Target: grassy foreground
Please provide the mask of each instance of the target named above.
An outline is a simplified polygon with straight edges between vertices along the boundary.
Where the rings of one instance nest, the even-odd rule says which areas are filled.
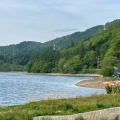
[[[34,102],[27,104],[19,106],[15,106],[0,108],[0,120],[31,120],[36,116],[53,115],[60,115],[69,114],[80,113],[89,111],[98,110],[106,108],[115,107],[120,107],[120,94],[112,94],[108,95],[95,95],[87,97],[71,98],[67,99],[51,100],[45,100],[38,102]]]

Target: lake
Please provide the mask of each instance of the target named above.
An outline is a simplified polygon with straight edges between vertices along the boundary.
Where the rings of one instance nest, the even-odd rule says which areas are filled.
[[[75,85],[78,82],[84,80],[90,79],[93,77],[88,77],[70,76],[57,76],[42,74],[34,74],[16,73],[11,73],[7,72],[9,73],[0,73],[0,106],[4,106],[19,105],[34,101],[37,101],[42,99],[57,98],[77,97],[80,96],[88,96],[94,94],[102,94],[106,93],[105,90],[99,89],[89,88],[79,87]]]

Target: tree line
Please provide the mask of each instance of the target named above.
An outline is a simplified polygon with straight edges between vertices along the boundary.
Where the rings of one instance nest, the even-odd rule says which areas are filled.
[[[16,45],[4,46],[0,47],[0,71],[9,71],[13,70],[18,71],[22,70],[21,71],[25,70],[29,72],[42,73],[58,72],[61,73],[93,73],[97,71],[101,70],[102,74],[108,75],[112,75],[113,67],[114,66],[118,66],[116,67],[120,68],[120,33],[119,34],[120,28],[120,20],[115,20],[115,21],[108,23],[103,26],[104,25],[94,27],[87,30],[83,32],[77,32],[70,35],[64,36],[60,38],[57,38],[51,41],[44,43],[25,41],[21,43]]]

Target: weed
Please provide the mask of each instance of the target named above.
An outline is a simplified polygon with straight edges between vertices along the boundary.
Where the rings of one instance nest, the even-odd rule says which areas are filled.
[[[114,120],[120,120],[120,116],[118,115],[117,115]]]
[[[111,86],[107,85],[109,86],[106,86],[106,90],[107,94],[112,94],[110,93],[115,94],[117,93],[118,95],[120,92],[120,85]]]
[[[86,119],[80,116],[81,117],[79,117],[74,120],[86,120]]]

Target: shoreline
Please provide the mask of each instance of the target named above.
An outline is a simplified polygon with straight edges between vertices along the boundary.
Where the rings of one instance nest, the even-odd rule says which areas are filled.
[[[101,89],[105,89],[106,85],[100,83],[104,81],[102,80],[104,80],[102,75],[98,74],[70,74],[56,73],[32,73],[24,72],[19,72],[21,73],[32,75],[41,75],[56,76],[73,76],[88,77],[95,77],[89,80],[87,80],[81,81],[75,84],[75,85],[79,87],[94,88]],[[4,73],[16,73],[16,72],[1,72]],[[19,73],[18,71],[17,74],[18,73]]]
[[[75,85],[79,87],[94,88],[101,89],[105,89],[106,85],[100,83],[104,82],[103,81],[103,76],[99,74],[70,74],[56,73],[33,73],[23,72],[19,72],[22,73],[32,75],[41,75],[56,76],[72,76],[87,77],[94,77],[92,79],[88,80],[84,80],[77,83]],[[3,73],[17,73],[15,72],[0,72]]]
[[[51,75],[56,76],[78,76],[83,77],[81,76],[85,77],[83,76],[90,77],[102,77],[102,75],[98,74],[71,74],[57,73],[34,73],[22,72],[26,74],[30,74],[33,75],[31,74],[36,75],[49,75],[53,76]]]
[[[98,76],[98,77],[93,78],[95,79],[81,81],[75,84],[76,86],[80,87],[93,88],[101,89],[105,89],[106,85],[101,83],[104,81],[104,80],[102,76]]]
[[[75,76],[86,77],[84,76],[89,77],[95,77],[93,79],[85,80],[79,82],[75,84],[75,85],[79,87],[94,88],[101,89],[105,89],[106,85],[102,84],[102,83],[104,80],[102,75],[98,74],[70,74],[56,73],[24,73],[27,74],[32,74],[30,75],[34,74],[39,75],[43,75],[58,76]]]
[[[85,77],[83,76],[90,77],[102,77],[102,75],[98,74],[73,74],[67,73],[69,74],[59,73],[30,73],[23,71],[24,72],[20,71],[10,71],[6,72],[0,72],[1,73],[22,73],[32,75],[45,75],[58,76],[78,76],[83,77],[81,76]]]
[[[101,89],[105,89],[106,85],[100,84],[100,82],[103,82],[103,76],[99,74],[71,74],[57,73],[33,73],[23,72],[24,74],[35,75],[41,75],[56,76],[75,76],[86,77],[84,76],[89,77],[95,77],[92,79],[88,80],[84,80],[77,83],[75,85],[79,87],[94,88]]]

